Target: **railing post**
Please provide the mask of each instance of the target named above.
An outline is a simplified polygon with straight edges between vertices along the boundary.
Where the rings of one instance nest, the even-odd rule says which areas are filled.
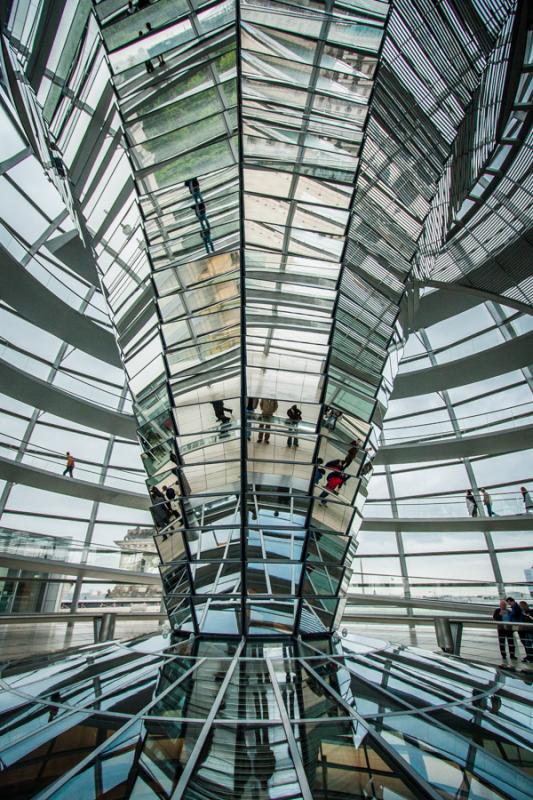
[[[456,621],[450,624],[453,644],[453,649],[452,651],[454,655],[460,655],[461,645],[462,641],[463,623],[458,621]]]
[[[116,616],[114,613],[104,613],[102,616],[101,626],[99,632],[99,636],[98,641],[101,642],[112,640],[114,637],[115,632]]]
[[[437,641],[437,644],[442,651],[450,654],[454,653],[454,639],[449,619],[445,617],[434,617],[434,624]]]
[[[93,634],[94,642],[96,643],[100,641],[100,633],[102,621],[102,616],[93,616]]]

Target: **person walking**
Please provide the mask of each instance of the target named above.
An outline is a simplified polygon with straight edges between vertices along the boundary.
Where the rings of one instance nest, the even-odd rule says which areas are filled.
[[[298,428],[298,424],[302,418],[301,410],[295,404],[289,408],[287,412],[287,416],[289,419],[289,432],[296,432]],[[287,441],[287,446],[290,447],[294,446],[296,449],[299,445],[297,436],[289,435]]]
[[[230,422],[230,417],[225,416],[225,412],[232,413],[232,409],[226,408],[223,400],[216,400],[211,402],[212,406],[217,420],[222,423],[226,423]]]
[[[276,413],[278,406],[277,400],[273,399],[261,399],[260,405],[262,416],[262,420],[259,425],[258,443],[262,442],[264,437],[265,444],[269,443],[272,416]]]
[[[525,513],[533,513],[533,501],[526,487],[522,486],[520,489],[524,503]]]
[[[477,503],[472,493],[472,490],[468,489],[466,493],[466,502],[468,513],[472,517],[478,517],[478,508]]]
[[[482,495],[482,499],[488,516],[493,518],[494,513],[492,509],[492,499],[490,495],[485,488],[479,489],[479,490]]]
[[[68,450],[66,453],[66,465],[65,469],[62,474],[64,477],[68,474],[70,478],[73,478],[73,472],[75,465],[75,459]]]
[[[529,628],[525,628],[519,629],[519,636],[526,652],[526,657],[522,659],[525,662],[533,662],[533,627]],[[533,624],[533,609],[531,609],[526,601],[520,601],[519,605],[522,613],[522,622]]]
[[[515,646],[512,629],[509,625],[497,625],[497,631],[499,647],[503,663],[507,660],[506,649],[506,642],[509,652],[509,657],[511,661],[516,661]],[[498,622],[509,622],[511,617],[511,612],[505,599],[499,600],[499,607],[493,612],[493,619]]]

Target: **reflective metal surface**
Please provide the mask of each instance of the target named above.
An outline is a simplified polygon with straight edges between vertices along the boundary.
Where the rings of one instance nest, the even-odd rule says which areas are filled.
[[[1,792],[11,798],[52,797],[235,798],[311,797],[316,798],[413,798],[436,797],[508,798],[527,800],[533,790],[530,728],[532,687],[495,669],[438,656],[414,648],[394,647],[376,639],[297,641],[222,643],[193,638],[172,643],[157,635],[122,644],[111,643],[3,666],[1,681],[0,747],[2,752]]]

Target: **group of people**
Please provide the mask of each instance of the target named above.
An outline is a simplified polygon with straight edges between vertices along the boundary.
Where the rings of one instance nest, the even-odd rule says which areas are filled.
[[[179,518],[179,513],[172,504],[177,500],[178,496],[173,486],[169,486],[163,485],[161,490],[156,486],[152,486],[149,491],[152,502],[152,510],[158,527],[165,527],[173,519]]]
[[[273,421],[273,416],[277,413],[279,403],[276,399],[268,398],[258,399],[260,398],[249,397],[247,403],[247,412],[254,413],[259,405],[261,413],[261,419],[259,423],[259,431],[257,442],[262,443],[269,444],[270,438],[271,425]],[[289,434],[287,441],[287,446],[290,447],[298,448],[299,444],[297,435],[298,425],[302,418],[302,413],[297,404],[293,404],[287,411]],[[249,430],[247,439],[251,439],[251,433]]]
[[[499,607],[493,612],[493,619],[500,623],[533,623],[533,611],[525,600],[518,602],[512,597],[508,597],[499,601]],[[511,661],[517,660],[514,636],[511,625],[499,624],[497,630],[499,647],[503,663],[507,658],[507,650]],[[522,662],[533,662],[533,628],[518,628],[518,633],[526,654]]]
[[[328,494],[339,494],[341,488],[351,476],[346,472],[347,468],[352,462],[361,448],[363,443],[359,440],[352,440],[345,459],[333,459],[324,464],[322,457],[317,459],[314,476],[314,484],[318,486],[326,474],[327,469],[331,470],[326,478],[326,483],[319,496],[321,504],[326,505]],[[373,469],[373,457],[366,462],[361,471],[361,475],[367,475]]]
[[[473,494],[472,490],[468,489],[466,492],[466,504],[469,516],[474,517],[478,517],[479,507],[477,501]],[[492,497],[485,488],[480,488],[478,491],[480,495],[487,514],[490,517],[495,516],[492,505]],[[533,513],[533,501],[526,487],[522,486],[520,489],[524,505],[525,513]]]

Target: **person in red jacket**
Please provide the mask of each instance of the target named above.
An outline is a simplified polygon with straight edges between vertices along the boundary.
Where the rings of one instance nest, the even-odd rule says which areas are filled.
[[[349,476],[344,473],[337,471],[335,471],[328,474],[325,489],[321,492],[319,496],[321,504],[325,505],[327,501],[325,500],[329,493],[339,494],[338,493],[342,485],[348,480]]]

